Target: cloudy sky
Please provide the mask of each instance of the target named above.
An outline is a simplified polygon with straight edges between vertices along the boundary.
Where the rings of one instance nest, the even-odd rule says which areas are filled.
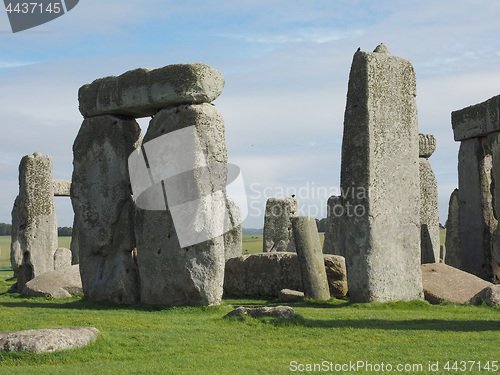
[[[26,31],[12,34],[5,11],[0,11],[0,126],[2,130],[0,153],[0,222],[10,222],[12,205],[18,189],[18,164],[23,155],[37,151],[53,156],[55,178],[70,178],[72,171],[72,145],[83,118],[78,111],[77,92],[79,87],[100,77],[119,74],[138,67],[159,67],[174,63],[202,61],[219,70],[227,81],[222,95],[214,102],[225,118],[227,148],[230,161],[241,167],[249,198],[249,215],[243,226],[258,228],[263,226],[262,210],[266,197],[297,193],[301,213],[324,217],[326,197],[339,188],[341,142],[348,77],[353,54],[358,47],[370,52],[381,42],[386,43],[392,54],[410,59],[416,70],[420,132],[435,134],[438,148],[430,160],[438,180],[441,223],[446,220],[449,195],[457,185],[457,158],[458,144],[453,141],[450,118],[451,111],[480,102],[500,93],[500,3],[496,1],[441,1],[269,0],[230,1],[178,0],[81,0],[73,10],[51,22]],[[72,226],[72,209],[68,198],[56,198],[59,226]],[[148,124],[147,118],[140,121],[144,133]]]

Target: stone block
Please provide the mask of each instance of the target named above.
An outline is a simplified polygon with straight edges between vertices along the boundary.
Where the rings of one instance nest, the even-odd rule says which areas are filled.
[[[295,252],[295,243],[293,235],[292,224],[291,219],[297,216],[298,208],[296,198],[269,198],[266,203],[266,207],[263,236],[263,252],[278,252],[282,251],[289,252]]]
[[[448,216],[446,228],[446,238],[445,242],[446,254],[444,263],[457,269],[461,269],[462,256],[461,253],[462,250],[461,245],[461,229],[460,220],[459,197],[459,192],[457,188],[450,194]]]
[[[342,201],[340,196],[330,196],[327,202],[327,218],[326,225],[323,248],[323,253],[344,256],[343,251],[341,251],[339,241],[339,232],[341,225],[341,219],[343,215],[343,209]]]
[[[462,141],[473,138],[483,137],[491,133],[498,132],[500,131],[500,95],[498,95],[478,104],[473,105],[459,110],[453,111],[451,116],[455,142],[456,141]]]
[[[427,134],[419,134],[419,157],[424,158],[428,158],[435,152],[436,148],[436,140],[434,136],[435,135]]]
[[[231,217],[230,218],[232,229],[224,234],[225,260],[232,258],[242,256],[242,225],[237,223],[241,223],[241,211],[239,207],[236,202],[232,199],[228,197],[228,211]]]
[[[83,295],[82,283],[78,265],[74,265],[68,267],[56,269],[56,270],[48,272],[36,277],[28,282],[24,287],[22,291],[24,295],[36,297],[69,298],[68,297]]]
[[[67,179],[55,179],[53,181],[54,195],[57,196],[64,196],[68,197],[70,196],[71,186],[71,180]]]
[[[439,221],[438,198],[438,194],[436,177],[428,160],[423,157],[419,158],[420,174],[420,209],[421,231],[421,263],[435,263],[439,262],[440,256],[440,238]]]
[[[56,270],[69,267],[72,263],[72,254],[70,249],[64,248],[57,248],[54,254],[54,270]]]

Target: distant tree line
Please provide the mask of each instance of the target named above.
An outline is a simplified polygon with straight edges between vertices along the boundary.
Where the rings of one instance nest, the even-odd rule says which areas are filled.
[[[12,224],[0,223],[0,236],[4,236],[11,235],[12,229]],[[58,236],[72,236],[72,227],[58,227]]]
[[[11,234],[12,225],[10,224],[0,223],[0,236],[12,235]]]

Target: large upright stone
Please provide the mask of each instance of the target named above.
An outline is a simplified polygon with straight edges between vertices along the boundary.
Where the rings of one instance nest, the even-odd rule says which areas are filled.
[[[438,198],[437,183],[435,175],[429,162],[426,158],[419,157],[420,181],[420,201],[421,245],[421,260],[422,264],[429,263],[435,263],[439,262],[440,256],[440,242],[439,221]]]
[[[79,261],[84,295],[91,300],[102,300],[128,304],[136,303],[139,299],[139,283],[136,263],[134,225],[134,203],[132,198],[128,166],[128,156],[140,146],[141,134],[139,126],[134,119],[120,118],[113,116],[98,116],[84,120],[73,145],[74,159],[74,168],[71,189],[71,196],[78,236]]]
[[[151,121],[143,143],[151,175],[165,175],[165,179],[156,182],[136,198],[136,230],[138,263],[141,282],[141,302],[151,304],[174,305],[211,305],[220,304],[223,291],[224,269],[224,237],[221,229],[228,218],[225,190],[227,171],[227,155],[224,136],[224,122],[218,110],[211,104],[183,105],[158,112]],[[140,155],[135,159],[139,165],[143,163]],[[138,167],[137,177],[142,173]]]
[[[323,252],[325,254],[331,254],[344,256],[339,246],[339,234],[341,223],[341,219],[343,215],[344,207],[343,209],[342,201],[340,196],[330,196],[327,202],[327,217],[325,233],[324,237]]]
[[[297,200],[294,198],[270,198],[267,200],[266,207],[263,236],[263,252],[274,252],[278,251],[292,252],[296,252],[291,219],[297,216],[298,209],[297,204]]]
[[[344,124],[342,151],[341,187],[346,196],[343,200],[344,212],[340,234],[340,242],[345,250],[349,289],[351,300],[358,302],[422,299],[422,283],[420,267],[420,222],[419,141],[417,125],[416,82],[414,70],[410,61],[391,55],[383,43],[372,53],[359,51],[355,53],[350,73]],[[346,193],[353,190],[358,193],[354,194]]]
[[[241,223],[241,211],[239,207],[236,202],[232,199],[228,197],[229,212],[231,216],[230,219],[232,229],[224,234],[225,260],[236,257],[242,256],[242,225],[237,223]]]
[[[500,132],[488,135],[488,142],[491,146],[492,163],[491,176],[491,188],[494,219],[490,221],[490,227],[493,231],[492,239],[491,254],[487,259],[489,260],[491,268],[491,276],[488,280],[496,284],[500,283],[500,228],[498,225],[498,221],[500,218]]]
[[[328,300],[330,295],[323,256],[315,219],[311,216],[300,216],[292,219],[293,232],[296,245],[297,254],[301,271],[305,297],[320,300]]]
[[[202,103],[209,103],[219,96],[224,86],[224,78],[217,70],[203,63],[191,63],[189,64],[175,64],[156,69],[147,69],[141,68],[127,72],[119,76],[112,76],[98,79],[91,83],[80,87],[79,94],[80,111],[84,117],[110,114],[120,116],[143,117],[155,115],[159,110],[183,104]]]
[[[446,227],[446,238],[445,243],[446,251],[445,264],[461,270],[462,255],[461,254],[461,232],[459,204],[459,192],[457,188],[450,194],[448,216]]]
[[[17,289],[21,291],[28,281],[46,272],[54,271],[54,256],[57,246],[57,226],[54,197],[54,191],[52,183],[52,160],[50,156],[44,156],[37,152],[32,155],[24,156],[20,162],[19,171],[19,195],[15,203],[13,211],[13,222],[11,256],[13,268],[17,270]]]

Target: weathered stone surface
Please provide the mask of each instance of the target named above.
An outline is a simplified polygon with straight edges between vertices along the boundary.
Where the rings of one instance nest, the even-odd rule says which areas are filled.
[[[304,292],[297,291],[288,289],[283,289],[279,292],[278,296],[278,300],[281,302],[292,302],[300,300],[304,298],[305,296]]]
[[[488,220],[486,220],[487,228],[493,232],[491,239],[491,252],[487,258],[490,264],[491,274],[491,278],[487,279],[495,283],[500,283],[500,228],[498,225],[498,219],[500,219],[500,133],[493,133],[488,136],[488,144],[490,145],[491,157],[491,186],[486,194],[488,198],[491,191],[491,202],[493,210],[493,219],[490,215],[485,215]]]
[[[59,270],[57,269],[65,268],[71,266],[72,262],[72,255],[71,250],[70,250],[66,248],[57,248],[54,254],[54,270]]]
[[[500,307],[500,285],[491,285],[482,290],[470,299],[469,303],[474,304],[480,304],[484,302],[489,306]]]
[[[327,202],[327,217],[325,234],[323,248],[323,254],[331,254],[344,256],[340,248],[339,243],[339,232],[341,224],[341,219],[343,215],[343,210],[342,201],[340,196],[330,196]]]
[[[436,140],[434,136],[435,135],[427,134],[419,134],[419,157],[428,158],[435,152],[436,148]]]
[[[296,253],[284,252],[274,252],[272,253],[262,253],[245,255],[238,258],[233,258],[226,261],[224,284],[224,290],[227,295],[236,296],[262,296],[277,297],[282,289],[287,289],[303,291],[302,280],[298,258]],[[331,297],[342,298],[347,294],[347,278],[344,258],[340,256],[323,254]]]
[[[454,303],[466,303],[475,295],[480,291],[492,284],[479,278],[476,276],[441,263],[425,264],[421,265],[422,273],[422,277],[425,299],[433,304],[438,304],[444,301]]]
[[[345,251],[351,300],[358,302],[422,299],[422,284],[420,266],[420,231],[419,144],[416,99],[416,82],[414,70],[409,60],[390,55],[385,47],[382,53],[369,53],[360,51],[355,53],[350,74],[345,114],[342,150],[341,185],[343,196],[344,213],[340,233],[340,245]]]
[[[100,333],[96,328],[90,327],[71,327],[67,328],[50,328],[33,330],[6,332],[0,332],[0,351],[12,352],[17,351],[24,351],[37,353],[50,352],[66,349],[72,349],[85,346],[95,341]]]
[[[232,258],[242,256],[242,225],[236,223],[241,223],[241,210],[233,199],[228,198],[229,210],[231,224],[234,228],[224,234],[225,260]]]
[[[21,249],[21,245],[19,240],[20,220],[20,197],[16,196],[14,203],[13,208],[11,215],[12,219],[11,240],[11,249],[10,258],[11,266],[14,272],[14,277],[18,277],[19,268],[22,264],[23,254]]]
[[[22,290],[26,282],[43,273],[54,270],[54,253],[57,247],[57,226],[52,178],[52,160],[50,156],[44,156],[38,153],[22,157],[19,168],[19,196],[16,200],[13,212],[13,222],[16,226],[12,232],[12,251],[13,267],[18,265],[17,276],[17,282],[18,290]],[[19,257],[23,257],[20,264]]]
[[[69,197],[70,196],[71,184],[71,180],[69,179],[55,179],[53,181],[54,195],[57,196],[65,196]]]
[[[295,314],[294,310],[289,306],[276,306],[274,307],[261,307],[257,308],[239,307],[229,313],[225,315],[225,317],[240,316],[249,316],[255,318],[269,317],[280,318],[285,319],[293,317]]]
[[[83,295],[83,291],[79,268],[77,264],[68,267],[58,269],[54,271],[48,272],[36,277],[28,282],[23,288],[22,293],[29,296],[38,297],[42,297],[65,298],[73,296]]]
[[[77,222],[76,221],[76,217],[74,217],[73,225],[72,230],[72,237],[70,245],[70,249],[72,254],[72,260],[71,264],[79,264],[79,249],[78,245],[79,241],[79,226]]]
[[[305,297],[320,300],[328,300],[330,295],[323,256],[315,219],[311,216],[299,216],[292,219],[292,224],[298,259],[302,277],[302,283]]]
[[[461,250],[461,232],[459,204],[459,192],[456,188],[450,195],[446,233],[446,238],[445,243],[446,251],[445,264],[461,270],[461,263],[462,259]]]
[[[421,264],[439,262],[440,256],[440,240],[439,221],[438,198],[438,194],[436,177],[428,160],[424,158],[419,158],[420,180],[420,217],[421,239]]]
[[[100,116],[84,120],[73,146],[74,158],[74,167],[71,190],[71,196],[78,236],[79,262],[83,288],[86,297],[91,300],[103,300],[128,304],[136,303],[139,299],[139,282],[135,256],[134,215],[134,204],[131,193],[128,166],[128,156],[140,146],[140,129],[135,120],[108,116]]]
[[[200,239],[207,238],[206,227],[220,228],[227,218],[227,206],[225,188],[227,169],[227,157],[224,135],[224,123],[222,117],[216,108],[209,104],[200,104],[163,110],[156,114],[152,120],[143,141],[150,167],[162,165],[162,153],[158,152],[152,156],[147,151],[148,143],[163,135],[179,130],[188,131],[193,126],[196,137],[195,144],[188,150],[180,150],[188,157],[194,160],[190,177],[188,186],[182,185],[177,190],[168,188],[169,182],[164,183],[165,188],[160,186],[159,195],[151,188],[151,194],[147,191],[137,199],[136,220],[136,228],[138,263],[141,282],[141,299],[143,303],[171,305],[211,305],[220,304],[223,290],[224,270],[224,235],[209,236],[207,240],[185,247],[181,247],[181,236],[186,235],[185,230],[189,228],[189,235]],[[191,222],[180,228],[174,224],[174,214],[184,207],[185,203],[195,202],[195,206],[188,207]],[[172,194],[189,190],[190,195],[176,205],[171,205]],[[157,211],[141,209],[158,201],[164,208]],[[203,163],[206,167],[199,167],[197,163]],[[171,166],[177,161],[168,160]]]
[[[440,244],[440,256],[439,263],[445,263],[446,255],[446,248],[445,244]]]
[[[191,63],[189,64],[175,64],[156,69],[138,69],[127,72],[119,76],[112,76],[98,79],[91,83],[81,87],[78,94],[81,114],[85,117],[110,114],[120,116],[143,117],[155,115],[159,110],[183,104],[210,103],[220,95],[224,86],[224,78],[217,70],[203,63]]]
[[[263,236],[263,252],[295,252],[295,243],[292,230],[291,218],[296,217],[298,211],[297,200],[294,198],[269,198],[266,203],[266,209]]]
[[[463,141],[468,139],[482,137],[492,133],[500,131],[500,95],[488,99],[484,102],[474,105],[452,112],[452,124],[455,141]]]

